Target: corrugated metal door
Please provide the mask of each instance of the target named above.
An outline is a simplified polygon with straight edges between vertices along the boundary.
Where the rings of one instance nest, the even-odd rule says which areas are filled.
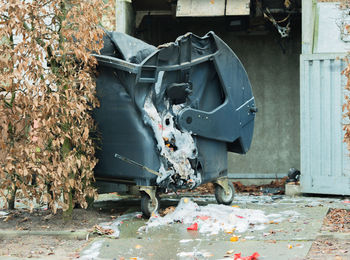
[[[344,93],[345,77],[340,74],[345,67],[345,63],[337,57],[343,58],[346,54],[324,54],[301,55],[301,82],[300,86],[301,132],[301,183],[302,191],[306,193],[334,194],[343,195],[350,195],[350,159],[349,152],[343,142],[344,131],[342,130],[344,121],[342,115],[342,106],[344,102]]]

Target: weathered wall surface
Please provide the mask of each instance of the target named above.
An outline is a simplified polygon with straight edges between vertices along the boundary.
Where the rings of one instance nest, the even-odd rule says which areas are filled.
[[[284,53],[279,42],[280,37],[273,29],[268,33],[260,35],[245,35],[227,31],[224,22],[217,19],[189,19],[180,21],[165,17],[146,17],[136,35],[146,41],[154,45],[174,41],[176,37],[190,31],[200,36],[212,30],[228,44],[241,60],[246,69],[251,82],[259,112],[257,113],[255,131],[251,150],[245,155],[237,155],[229,152],[229,173],[286,173],[290,167],[300,168],[300,125],[299,120],[300,116],[299,87],[299,57],[301,50],[300,26],[296,25],[292,28],[291,38],[282,43],[285,49]]]

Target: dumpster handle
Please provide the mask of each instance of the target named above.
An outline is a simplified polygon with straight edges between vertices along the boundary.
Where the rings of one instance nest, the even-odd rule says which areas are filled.
[[[125,157],[120,155],[117,153],[115,153],[114,157],[119,159],[130,164],[135,165],[147,171],[148,172],[161,177],[162,175],[160,173],[153,170],[137,162]]]

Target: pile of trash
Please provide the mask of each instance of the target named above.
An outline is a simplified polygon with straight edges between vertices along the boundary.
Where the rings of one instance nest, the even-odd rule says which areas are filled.
[[[149,229],[174,223],[182,223],[188,226],[187,230],[197,230],[201,233],[212,235],[218,234],[220,232],[232,233],[235,232],[242,233],[248,230],[261,230],[265,228],[264,224],[269,222],[269,217],[265,215],[263,211],[250,209],[242,209],[235,206],[229,206],[213,204],[210,204],[206,206],[199,206],[194,202],[187,198],[183,198],[173,212],[171,212],[163,217],[159,215],[155,214],[150,218],[145,227],[146,231]]]

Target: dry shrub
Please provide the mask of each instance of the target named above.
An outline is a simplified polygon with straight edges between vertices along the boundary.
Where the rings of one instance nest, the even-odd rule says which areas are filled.
[[[71,208],[74,203],[79,203],[82,207],[87,208],[87,197],[96,197],[96,190],[92,187],[93,169],[96,163],[94,155],[94,146],[90,134],[94,127],[90,111],[99,104],[95,96],[95,85],[93,73],[96,61],[89,53],[101,50],[103,31],[99,24],[105,9],[105,5],[102,0],[79,1],[75,0],[37,0],[33,1],[17,0],[2,0],[0,6],[0,196],[7,199],[16,190],[27,199],[46,202],[55,213],[59,205],[65,210]]]
[[[348,94],[345,94],[345,103],[344,103],[342,108],[343,112],[343,116],[345,120],[347,123],[344,124],[343,129],[345,132],[343,141],[347,144],[347,148],[350,152],[350,125],[349,121],[350,117],[350,98]],[[349,92],[350,90],[350,64],[348,59],[346,56],[345,60],[347,64],[346,68],[342,71],[342,74],[346,76],[347,80],[345,87],[346,92]]]

